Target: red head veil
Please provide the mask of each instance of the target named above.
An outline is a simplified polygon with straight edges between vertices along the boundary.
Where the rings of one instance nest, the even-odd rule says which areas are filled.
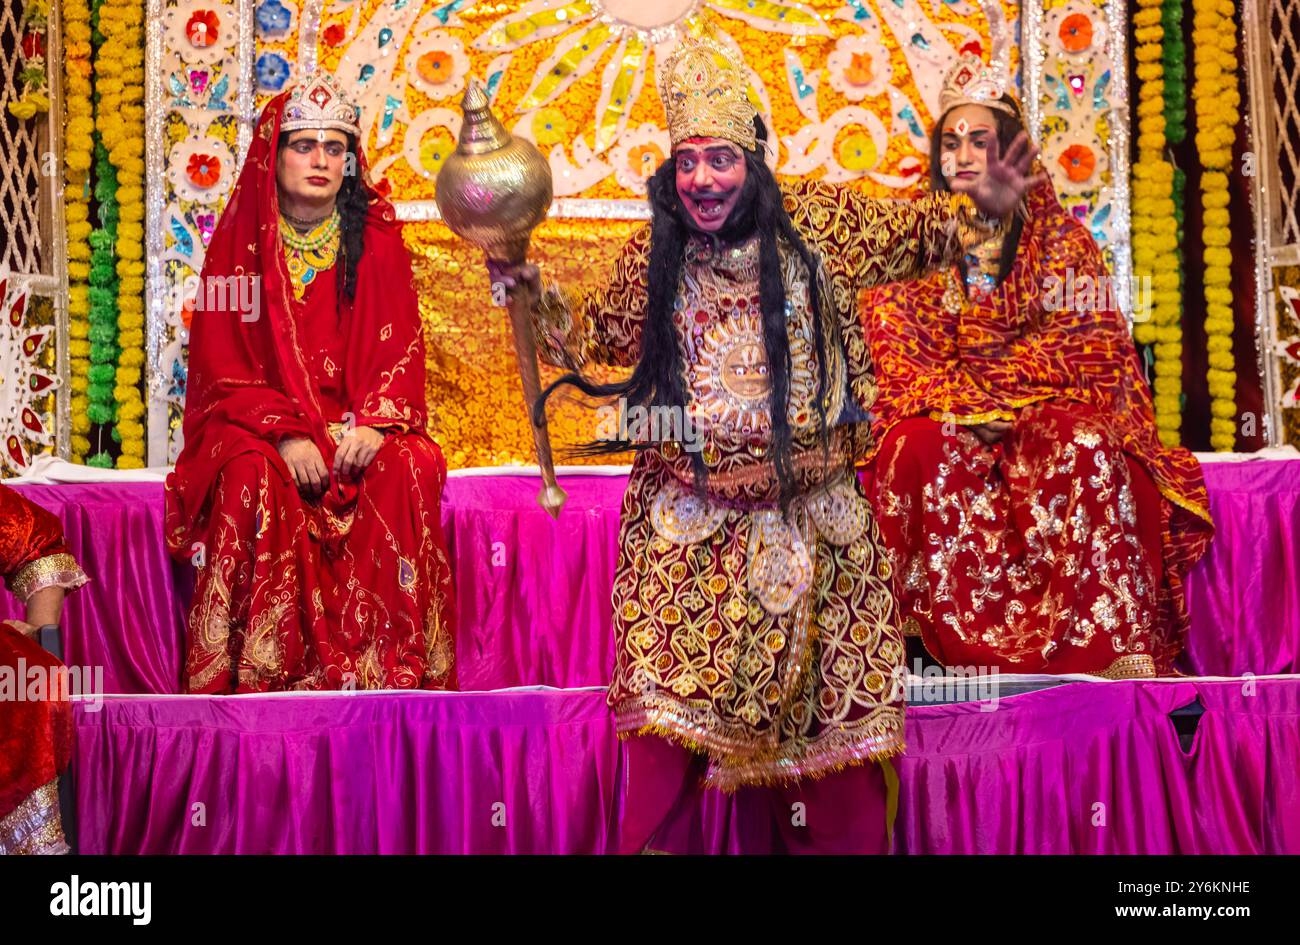
[[[191,325],[183,450],[168,484],[168,536],[175,553],[184,553],[203,527],[206,500],[223,465],[234,457],[254,450],[267,456],[288,482],[289,473],[275,448],[282,438],[307,437],[316,443],[328,466],[336,450],[327,423],[349,418],[326,415],[305,357],[301,326],[308,306],[339,306],[337,324],[348,340],[344,370],[349,412],[353,423],[423,433],[426,413],[424,347],[409,257],[393,207],[366,184],[367,166],[358,144],[356,170],[370,197],[353,301],[349,303],[329,293],[310,293],[301,301],[294,297],[278,229],[277,144],[288,91],[271,100],[261,112],[242,171],[208,246],[200,282],[205,304],[198,306]],[[324,501],[327,508],[339,509],[355,499],[355,488],[332,481]],[[261,303],[250,312],[239,308],[252,289]]]

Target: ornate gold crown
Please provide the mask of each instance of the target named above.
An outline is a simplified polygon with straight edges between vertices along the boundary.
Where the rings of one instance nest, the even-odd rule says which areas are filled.
[[[747,96],[748,83],[744,70],[722,44],[712,38],[687,35],[667,59],[659,76],[659,92],[665,108],[671,144],[675,147],[683,140],[694,137],[715,137],[731,141],[746,150],[755,150],[757,143],[754,121],[757,111]]]
[[[358,107],[350,102],[335,78],[322,71],[309,74],[301,78],[291,91],[283,113],[280,130],[284,132],[307,129],[334,129],[360,137],[360,113]]]
[[[957,106],[974,104],[1001,111],[1014,117],[1019,117],[1016,108],[999,99],[1008,92],[1007,79],[975,55],[968,53],[960,58],[952,67],[945,77],[940,94],[939,103],[941,116]]]

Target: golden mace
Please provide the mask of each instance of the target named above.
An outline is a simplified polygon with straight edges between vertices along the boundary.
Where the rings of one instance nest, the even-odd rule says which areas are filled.
[[[484,90],[478,80],[471,80],[462,100],[463,121],[456,151],[446,158],[436,180],[436,201],[444,222],[455,233],[482,248],[491,260],[518,264],[525,260],[533,229],[546,217],[553,195],[550,167],[532,142],[512,136],[492,113]],[[525,291],[510,291],[507,302],[517,361],[539,466],[544,483],[537,502],[556,519],[568,497],[556,482],[548,430],[544,418],[540,424],[532,424],[533,409],[540,396],[540,381],[529,300]]]

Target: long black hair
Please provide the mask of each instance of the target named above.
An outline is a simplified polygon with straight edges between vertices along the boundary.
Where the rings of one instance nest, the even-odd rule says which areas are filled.
[[[988,109],[994,117],[1000,155],[1004,155],[1015,139],[1025,128],[1017,102],[1012,96],[1004,94],[999,100],[1014,110],[1014,115],[999,109]],[[943,173],[942,137],[944,124],[951,108],[936,123],[931,135],[930,150],[930,174],[932,188],[937,191],[951,192],[951,188]],[[1024,222],[1019,214],[1015,214],[1012,221],[1000,255],[998,278],[999,283],[1009,274],[1014,263]],[[967,265],[964,257],[958,261],[964,281],[967,274]]]
[[[355,297],[357,269],[364,247],[365,220],[372,195],[363,178],[357,139],[353,134],[347,134],[347,147],[342,184],[335,200],[335,205],[340,217],[339,277],[337,284],[340,300],[353,301]],[[277,152],[287,146],[292,132],[280,132],[277,144]]]
[[[828,442],[826,410],[827,396],[826,343],[822,314],[826,300],[820,280],[821,262],[800,236],[783,205],[783,193],[762,155],[768,135],[760,118],[754,118],[759,141],[755,150],[743,150],[747,173],[741,193],[724,226],[714,237],[717,243],[737,243],[757,234],[759,242],[759,292],[764,346],[769,369],[772,442],[771,452],[779,484],[782,508],[787,508],[795,493],[791,431],[788,408],[792,364],[786,314],[786,289],[778,240],[798,255],[805,268],[813,317],[818,379],[816,407],[824,449]],[[591,397],[620,397],[633,406],[675,408],[684,414],[688,398],[682,356],[672,321],[688,242],[693,232],[676,187],[674,159],[670,156],[648,181],[648,194],[652,212],[646,312],[642,328],[640,357],[630,377],[621,383],[595,384],[577,373],[566,374],[548,386],[534,406],[534,424],[544,423],[546,402],[555,390],[568,385]],[[589,456],[649,448],[650,444],[611,439],[584,444],[571,452]],[[702,491],[708,474],[699,450],[690,453],[697,489]]]

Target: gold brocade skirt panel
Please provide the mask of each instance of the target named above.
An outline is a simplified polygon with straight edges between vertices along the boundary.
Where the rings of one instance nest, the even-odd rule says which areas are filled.
[[[864,760],[884,758],[903,750],[903,638],[897,622],[889,568],[869,506],[854,476],[796,501],[787,519],[771,508],[720,507],[685,490],[654,451],[638,457],[623,501],[619,560],[613,593],[616,664],[609,696],[620,735],[653,731],[710,756],[708,782],[724,789],[814,777]]]
[[[48,782],[29,795],[12,811],[0,820],[0,855],[36,854],[57,855],[69,853],[63,830],[59,805],[58,782],[57,778]]]

